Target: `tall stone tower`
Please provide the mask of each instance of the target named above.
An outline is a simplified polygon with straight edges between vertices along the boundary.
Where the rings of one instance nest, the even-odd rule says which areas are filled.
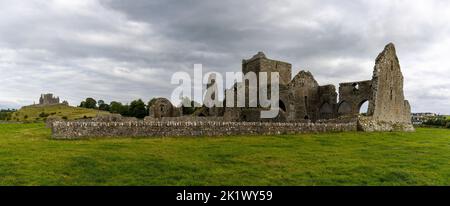
[[[390,43],[385,48],[383,52],[377,57],[374,69],[372,83],[372,93],[373,103],[369,105],[369,115],[372,115],[375,120],[409,123],[411,122],[410,107],[409,102],[405,99],[403,89],[403,76],[401,71],[394,44]]]
[[[268,82],[270,85],[270,73],[273,72],[278,72],[279,74],[279,83],[283,85],[287,85],[291,80],[292,76],[292,65],[289,63],[284,62],[275,60],[268,59],[264,53],[262,52],[258,52],[257,54],[252,57],[252,58],[247,60],[243,60],[242,65],[242,69],[244,74],[248,73],[249,72],[254,72],[258,75],[261,72],[267,72],[268,74],[268,78],[269,78]]]
[[[403,88],[403,76],[401,71],[399,62],[394,44],[390,43],[384,49],[377,57],[373,73],[371,92],[371,96],[369,101],[368,116],[367,118],[360,118],[359,123],[360,130],[369,131],[414,131],[411,120],[411,110],[409,102],[405,100]]]

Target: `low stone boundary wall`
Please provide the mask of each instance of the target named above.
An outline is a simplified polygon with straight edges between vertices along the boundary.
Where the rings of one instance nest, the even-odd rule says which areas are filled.
[[[415,130],[411,122],[394,122],[378,121],[374,120],[370,117],[360,117],[358,120],[357,124],[357,128],[359,131],[370,132],[393,132],[397,131],[410,132],[414,132]]]
[[[54,121],[49,124],[52,130],[52,137],[55,139],[80,139],[88,137],[143,137],[184,136],[214,136],[237,135],[266,135],[289,134],[314,133],[327,132],[332,132],[357,131],[357,122],[341,123],[288,123],[266,122],[219,122],[215,121],[203,122],[205,121],[193,122],[165,121],[158,122],[146,121],[114,122],[62,121]]]

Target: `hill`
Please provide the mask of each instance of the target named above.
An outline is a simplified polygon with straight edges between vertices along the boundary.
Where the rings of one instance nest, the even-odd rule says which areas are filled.
[[[94,117],[98,114],[104,114],[108,113],[108,112],[91,109],[82,108],[69,106],[62,104],[57,105],[39,106],[40,105],[27,106],[23,107],[19,110],[13,113],[11,120],[16,121],[43,121],[49,117],[57,117],[70,120],[77,119]]]

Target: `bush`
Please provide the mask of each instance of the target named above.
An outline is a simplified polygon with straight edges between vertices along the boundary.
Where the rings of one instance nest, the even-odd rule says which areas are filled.
[[[145,103],[140,99],[132,102],[131,103],[129,107],[129,116],[135,117],[138,118],[145,118],[143,117],[147,116],[147,111]]]
[[[435,126],[439,127],[450,128],[450,120],[445,118],[439,117],[437,118],[429,119],[423,123],[425,124],[423,125]]]
[[[62,118],[63,120],[67,120],[69,118],[67,116],[63,116]]]
[[[44,118],[48,117],[49,116],[51,115],[44,112],[41,112],[39,115],[39,117]]]
[[[0,120],[5,120],[10,121],[13,115],[16,110],[8,109],[6,110],[0,110]]]
[[[85,108],[96,109],[97,107],[97,101],[95,99],[88,97],[90,98],[86,98],[86,100],[81,102],[79,107]]]

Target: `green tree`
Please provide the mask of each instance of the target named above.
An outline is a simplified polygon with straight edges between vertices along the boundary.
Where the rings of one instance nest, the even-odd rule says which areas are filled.
[[[100,105],[99,106],[99,110],[104,111],[110,111],[110,105],[106,104],[102,104]]]
[[[132,101],[129,107],[129,115],[138,118],[144,118],[146,115],[147,117],[147,109],[145,103],[140,99],[138,100]]]
[[[18,110],[11,109],[3,110],[5,109],[1,110],[0,111],[0,120],[7,120],[7,121],[11,120],[12,114]]]
[[[103,100],[99,100],[97,104],[98,104],[98,109],[104,111],[110,111],[110,105],[105,103]]]
[[[86,102],[84,101],[82,101],[79,106],[79,107],[84,108],[86,108]]]
[[[89,97],[89,99],[88,97],[85,101],[85,108],[89,108],[93,109],[97,108],[97,101],[94,99]]]
[[[124,107],[121,102],[112,101],[109,106],[110,109],[108,110],[112,113],[121,114],[124,112]]]
[[[130,106],[128,104],[124,104],[126,105],[123,105],[122,110],[120,114],[123,116],[131,117],[132,115],[130,111]]]

